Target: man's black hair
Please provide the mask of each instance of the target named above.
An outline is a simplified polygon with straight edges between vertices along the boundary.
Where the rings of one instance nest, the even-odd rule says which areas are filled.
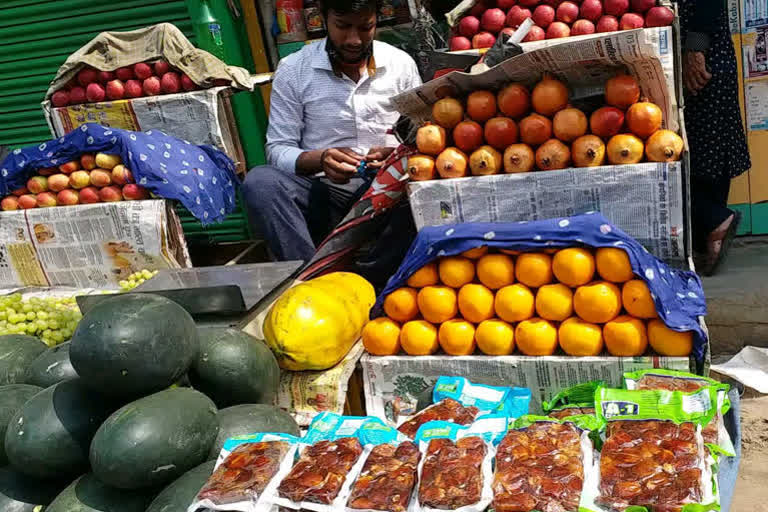
[[[373,9],[376,13],[378,11],[380,0],[321,0],[320,6],[323,17],[327,18],[329,11],[333,10],[338,15],[356,14],[368,11]]]

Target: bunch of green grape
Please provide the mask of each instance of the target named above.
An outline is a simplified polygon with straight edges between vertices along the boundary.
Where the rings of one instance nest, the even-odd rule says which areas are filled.
[[[23,334],[36,336],[49,346],[53,346],[68,340],[71,338],[78,323],[82,317],[74,297],[59,297],[39,298],[35,297],[23,300],[21,294],[16,293],[5,296],[0,296],[0,335],[13,334]]]
[[[123,291],[129,291],[155,276],[158,272],[158,270],[151,271],[146,269],[130,274],[126,280],[119,281],[119,285]]]

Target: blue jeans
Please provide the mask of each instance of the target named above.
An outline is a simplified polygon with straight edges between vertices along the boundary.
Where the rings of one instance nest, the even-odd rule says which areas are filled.
[[[735,449],[735,457],[721,457],[719,461],[718,483],[720,488],[720,492],[721,512],[729,512],[738,475],[739,464],[741,456],[741,438],[740,411],[740,404],[739,393],[737,389],[731,389],[729,393],[729,397],[731,401],[731,408],[724,417],[724,422],[733,442]]]

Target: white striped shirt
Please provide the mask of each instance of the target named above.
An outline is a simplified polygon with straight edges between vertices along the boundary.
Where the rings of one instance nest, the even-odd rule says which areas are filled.
[[[309,45],[281,60],[275,73],[272,88],[266,150],[268,163],[287,172],[295,172],[297,159],[303,151],[347,146],[364,155],[373,147],[393,147],[398,144],[394,136],[385,134],[400,116],[390,102],[391,97],[422,84],[415,62],[408,54],[386,43],[374,41],[373,53],[376,69],[374,76],[369,76],[366,68],[358,84],[345,75],[335,76],[323,40]]]

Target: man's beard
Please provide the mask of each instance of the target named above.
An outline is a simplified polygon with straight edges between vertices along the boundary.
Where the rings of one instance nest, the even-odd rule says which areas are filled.
[[[354,59],[346,59],[342,51],[332,42],[329,36],[326,40],[326,50],[331,61],[335,61],[342,64],[355,64],[363,62],[367,62],[372,54],[373,42],[371,42],[361,50],[358,57]]]

